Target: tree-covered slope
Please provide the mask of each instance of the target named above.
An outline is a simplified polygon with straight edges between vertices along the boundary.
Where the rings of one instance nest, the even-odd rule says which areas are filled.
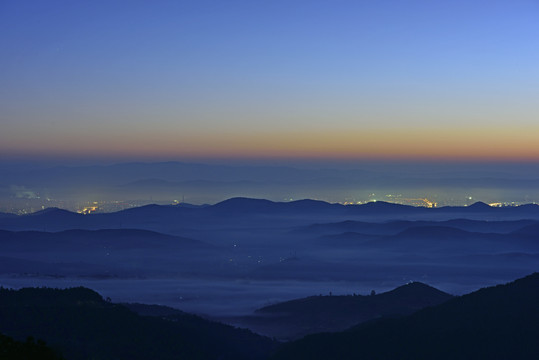
[[[310,335],[301,340],[285,345],[272,359],[474,359],[539,359],[539,272],[531,275],[508,284],[482,289],[473,293],[456,298],[438,306],[421,310],[407,317],[375,321],[363,324],[342,333]]]
[[[173,319],[141,316],[133,312],[126,307],[103,300],[99,294],[84,288],[75,288],[64,290],[45,288],[29,288],[17,290],[0,289],[0,332],[19,340],[24,339],[30,335],[46,341],[52,348],[60,350],[68,360],[87,359],[253,359],[263,358],[274,345],[272,341],[245,330],[239,330],[232,327],[207,321],[193,315],[178,316]]]
[[[25,341],[17,341],[10,337],[0,334],[0,360],[32,360],[36,359],[43,360],[63,360],[63,357],[55,351],[46,345],[46,343],[41,340],[36,340],[29,336]]]

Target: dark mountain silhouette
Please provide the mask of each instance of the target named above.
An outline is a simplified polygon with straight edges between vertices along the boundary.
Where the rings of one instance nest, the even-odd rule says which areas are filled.
[[[438,222],[438,225],[453,227],[471,232],[498,233],[508,233],[520,228],[534,223],[534,220],[516,220],[494,221],[463,219],[453,219],[451,220]]]
[[[403,221],[371,222],[351,220],[345,220],[345,221],[326,223],[317,223],[306,226],[299,227],[291,231],[292,234],[297,235],[306,235],[310,236],[315,235],[338,234],[351,232],[373,235],[387,235],[394,234],[407,228],[412,226],[416,226],[416,223],[430,223],[428,222]]]
[[[425,227],[411,227],[395,235],[386,236],[364,243],[368,246],[381,249],[397,249],[404,252],[423,252],[427,251],[442,252],[454,252],[458,253],[481,252],[485,253],[522,251],[533,252],[539,251],[539,244],[535,238],[531,238],[527,235],[487,233],[477,233],[444,226],[429,226]]]
[[[285,204],[288,211],[293,211],[308,212],[315,211],[313,212],[324,211],[334,211],[338,209],[342,211],[342,205],[338,204],[333,204],[318,200],[305,199],[301,200],[293,201],[286,203],[282,203]]]
[[[269,200],[261,199],[254,199],[250,198],[236,197],[218,203],[206,209],[212,212],[232,212],[236,213],[241,212],[250,212],[254,211],[259,212],[268,212],[277,211],[279,208],[279,203],[274,202]]]
[[[447,226],[440,226],[433,223],[426,226],[412,226],[392,235],[374,235],[352,232],[348,232],[322,236],[318,238],[305,240],[305,243],[318,246],[330,246],[334,249],[339,248],[361,250],[371,250],[390,251],[395,253],[408,254],[412,253],[419,254],[465,254],[482,253],[487,254],[509,252],[523,252],[534,253],[539,251],[539,243],[537,237],[539,230],[532,227],[528,228],[525,233],[516,232],[507,234],[501,233],[488,233],[467,231]]]
[[[494,208],[483,202],[482,202],[479,201],[472,204],[467,207],[469,210],[478,211],[490,211]]]
[[[420,221],[402,220],[382,222],[369,222],[349,220],[340,222],[316,224],[298,228],[292,231],[293,234],[337,234],[345,232],[353,232],[378,235],[392,235],[411,227],[444,226],[455,228],[472,232],[505,233],[511,232],[536,223],[535,220],[494,221],[463,219],[453,219],[445,221]]]
[[[74,217],[80,217],[80,214],[78,214],[71,212],[67,210],[54,207],[50,207],[50,208],[43,209],[27,215],[25,216],[46,216],[50,218],[59,217],[71,216]]]
[[[465,207],[453,207],[431,208],[417,207],[392,203],[381,201],[371,202],[360,205],[351,205],[333,204],[322,201],[312,200],[306,199],[287,202],[276,202],[263,199],[241,198],[232,198],[216,204],[208,208],[242,211],[261,211],[265,212],[278,211],[296,211],[300,212],[323,211],[336,211],[343,214],[356,215],[362,214],[375,215],[379,213],[402,214],[406,213],[411,214],[416,214],[434,212],[442,213],[445,212],[464,212],[493,211],[506,210],[509,208],[494,208],[482,203],[477,203],[471,206]],[[539,211],[539,206],[533,206],[528,209]]]
[[[232,213],[236,214],[240,213],[252,215],[258,213],[280,215],[284,213],[289,214],[295,213],[299,215],[313,213],[346,213],[346,207],[339,204],[332,204],[322,201],[306,199],[287,202],[275,202],[262,199],[240,198],[233,198],[216,204],[204,210],[214,213],[223,213],[224,215]]]
[[[440,305],[424,309],[405,317],[393,319],[384,319],[365,323],[340,333],[310,335],[301,340],[285,345],[272,359],[409,359],[537,359],[539,355],[539,306],[539,272],[508,284],[487,288],[450,300]]]
[[[364,211],[381,212],[385,211],[394,212],[410,211],[417,212],[423,212],[426,208],[417,207],[406,205],[391,203],[383,201],[377,201],[373,202],[369,202],[365,204],[361,205],[352,205],[355,210],[360,211],[358,210]]]
[[[314,333],[332,331],[340,331],[363,322],[381,317],[406,315],[425,307],[440,304],[452,298],[452,296],[420,282],[414,282],[384,293],[375,295],[315,296],[285,302],[272,305],[256,310],[255,315],[239,319],[240,324],[248,327],[262,334],[283,339],[296,339]]]
[[[85,226],[84,215],[71,212],[66,210],[55,208],[48,208],[31,214],[5,218],[0,218],[0,228],[8,230],[34,230],[38,229],[44,231],[53,231],[57,229],[76,228],[82,228]]]
[[[199,204],[201,205],[196,204],[192,204],[184,202],[183,202],[173,206],[187,208],[202,208],[207,207],[212,205],[206,204]]]
[[[0,289],[0,332],[17,339],[24,339],[29,335],[45,340],[52,347],[61,351],[67,359],[88,359],[92,358],[107,359],[256,359],[263,358],[275,345],[272,341],[245,330],[234,329],[233,327],[209,321],[193,315],[185,314],[175,314],[165,318],[141,316],[124,306],[103,300],[99,294],[84,288],[75,288],[63,290],[46,288],[27,288],[16,291],[4,289]]]
[[[183,237],[167,235],[146,230],[128,229],[107,229],[103,230],[68,230],[54,233],[35,231],[15,232],[0,230],[0,245],[5,262],[0,264],[0,273],[5,274],[28,276],[66,277],[69,276],[99,278],[124,278],[186,274],[205,271],[212,271],[222,256],[223,249],[201,241]]]
[[[94,229],[132,227],[168,232],[179,227],[205,227],[213,225],[223,226],[230,223],[229,218],[240,215],[237,222],[270,216],[279,221],[294,219],[305,224],[315,213],[319,218],[336,217],[363,217],[381,219],[402,216],[461,217],[467,214],[477,216],[519,218],[539,218],[539,205],[499,208],[494,208],[484,204],[477,204],[467,207],[447,207],[430,209],[389,203],[379,201],[361,205],[343,205],[311,200],[303,200],[287,202],[275,202],[261,199],[241,198],[232,198],[214,205],[199,207],[164,205],[149,205],[137,208],[133,208],[114,213],[82,215],[58,209],[48,209],[31,214],[12,217],[0,217],[0,229],[11,230],[27,230],[58,231],[70,229]],[[365,232],[355,228],[346,230]],[[387,225],[397,228],[399,224]],[[404,222],[400,227],[407,227]]]
[[[10,337],[0,334],[0,359],[5,360],[31,360],[35,359],[44,360],[62,360],[63,358],[58,352],[47,346],[45,342],[41,340],[36,341],[33,337],[29,337],[24,341],[17,341]]]

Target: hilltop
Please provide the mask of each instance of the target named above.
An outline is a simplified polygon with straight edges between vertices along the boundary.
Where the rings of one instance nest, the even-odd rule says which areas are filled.
[[[299,358],[320,359],[492,359],[536,359],[539,355],[539,306],[539,272],[507,284],[482,289],[467,295],[455,298],[437,306],[424,309],[406,317],[394,319],[384,319],[365,323],[352,328],[347,331],[333,334],[320,334],[308,336],[303,339],[286,345],[271,359],[295,359]]]
[[[282,339],[296,339],[313,333],[343,330],[355,325],[377,318],[407,315],[425,307],[437,305],[452,299],[451,295],[419,282],[413,282],[384,293],[368,295],[313,296],[275,304],[258,309],[253,316],[244,317],[239,319],[239,323],[260,333]]]

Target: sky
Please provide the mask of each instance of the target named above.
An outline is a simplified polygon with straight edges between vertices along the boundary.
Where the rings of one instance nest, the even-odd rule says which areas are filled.
[[[536,0],[440,1],[257,0],[205,1],[49,1],[1,0],[0,11],[0,159],[49,157],[166,160],[223,158],[286,159],[351,159],[483,161],[539,161],[539,43],[539,4]]]

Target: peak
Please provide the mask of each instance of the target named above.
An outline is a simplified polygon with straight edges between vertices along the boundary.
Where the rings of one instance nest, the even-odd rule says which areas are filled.
[[[289,204],[300,205],[308,205],[306,206],[313,205],[330,205],[330,204],[324,201],[319,200],[307,199],[300,199],[302,200],[297,200],[289,202],[288,201]]]
[[[431,295],[432,296],[444,296],[451,297],[451,295],[444,292],[424,283],[412,281],[404,285],[398,287],[386,293],[387,294],[394,294],[402,296],[402,295],[407,296],[418,296],[422,297]]]
[[[262,204],[266,205],[270,204],[274,204],[272,201],[263,199],[259,199],[242,197],[235,197],[222,201],[212,206],[217,207],[240,206],[251,205],[255,205],[255,204],[259,205]]]
[[[223,201],[211,206],[206,208],[210,211],[225,211],[226,213],[247,212],[264,212],[273,210],[278,203],[273,202],[269,200],[240,197],[235,197]]]
[[[253,198],[243,197],[233,197],[218,203],[218,204],[233,203],[247,203],[266,202],[271,202],[270,200]]]
[[[404,289],[404,288],[411,289],[431,289],[438,290],[433,287],[424,283],[417,281],[411,281],[408,283],[400,286],[393,290]]]
[[[220,208],[237,209],[254,208],[257,210],[273,209],[277,208],[282,209],[315,209],[328,207],[333,205],[326,202],[317,200],[306,199],[287,202],[275,202],[264,199],[260,199],[240,197],[228,199],[214,205],[213,207]]]
[[[385,201],[371,201],[363,205],[366,206],[375,206],[379,207],[388,206],[394,206],[399,204],[390,203]]]
[[[392,209],[414,209],[415,207],[413,206],[394,203],[383,201],[373,201],[360,205],[358,205],[365,208],[378,209],[385,209],[383,210]]]
[[[483,202],[479,201],[472,204],[473,205],[468,206],[469,208],[480,209],[490,209],[491,207],[487,204]]]

